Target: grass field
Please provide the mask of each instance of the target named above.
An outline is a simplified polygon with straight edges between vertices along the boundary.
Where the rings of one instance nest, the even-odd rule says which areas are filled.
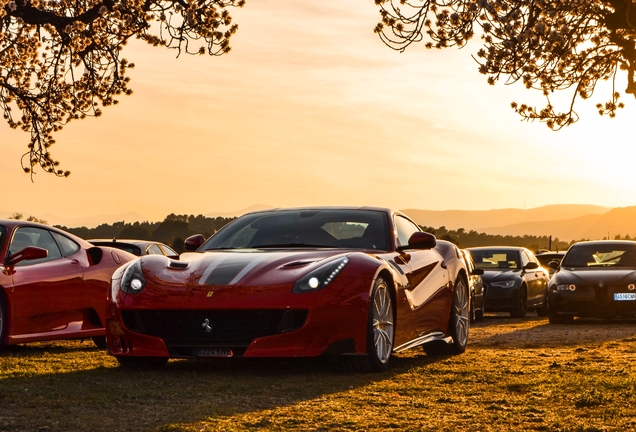
[[[413,430],[484,431],[526,430],[533,431],[636,431],[636,321],[577,321],[570,325],[550,326],[545,318],[508,319],[502,316],[487,316],[485,321],[472,327],[468,352],[457,357],[427,357],[420,348],[395,356],[390,370],[380,374],[353,374],[336,371],[332,366],[314,361],[171,361],[163,369],[148,371],[129,371],[118,368],[115,360],[87,342],[77,341],[35,344],[12,347],[0,354],[0,431],[117,431],[314,430]]]

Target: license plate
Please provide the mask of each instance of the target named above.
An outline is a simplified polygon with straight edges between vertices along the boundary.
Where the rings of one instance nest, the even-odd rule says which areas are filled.
[[[209,358],[214,357],[233,357],[233,352],[229,349],[196,349],[195,352],[197,357]]]
[[[614,300],[617,301],[636,301],[636,293],[614,293]]]

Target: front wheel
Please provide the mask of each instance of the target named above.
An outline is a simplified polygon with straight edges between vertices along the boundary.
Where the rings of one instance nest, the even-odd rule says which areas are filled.
[[[456,280],[449,324],[448,335],[452,337],[452,341],[447,347],[449,354],[460,354],[465,352],[468,340],[470,321],[469,315],[470,311],[468,287],[465,281],[461,277]]]
[[[375,282],[370,299],[369,305],[367,329],[367,355],[363,357],[355,357],[350,360],[354,363],[350,365],[355,369],[370,372],[372,371],[379,372],[386,370],[392,353],[394,340],[394,304],[390,289],[388,285],[382,277],[378,277]]]
[[[527,311],[527,294],[525,286],[522,286],[519,292],[518,298],[516,304],[510,313],[511,317],[516,318],[525,318]]]

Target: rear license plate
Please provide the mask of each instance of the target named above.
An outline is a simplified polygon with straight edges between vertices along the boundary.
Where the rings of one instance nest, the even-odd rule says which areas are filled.
[[[229,349],[195,349],[195,353],[197,357],[207,358],[218,357],[233,357],[233,352]]]
[[[614,300],[617,301],[636,301],[636,293],[614,293]]]

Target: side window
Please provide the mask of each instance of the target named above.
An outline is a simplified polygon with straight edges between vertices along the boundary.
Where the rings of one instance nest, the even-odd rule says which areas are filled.
[[[62,251],[63,255],[67,257],[77,252],[81,247],[74,241],[67,237],[55,232],[51,232],[51,233]]]
[[[35,246],[48,250],[48,257],[37,260],[22,261],[17,265],[30,265],[58,259],[62,257],[61,252],[49,231],[44,229],[33,227],[19,227],[16,231],[13,236],[9,249],[10,255],[20,251],[29,246]]]
[[[155,244],[152,244],[147,248],[146,252],[150,255],[152,254],[163,255],[163,251]]]
[[[166,245],[162,245],[162,248],[167,256],[178,256],[179,254],[171,248]]]
[[[420,231],[418,227],[410,221],[400,216],[395,216],[395,222],[397,233],[398,246],[403,246],[408,245],[408,241],[412,234],[416,232]]]
[[[522,250],[520,254],[521,256],[521,267],[524,268],[530,261],[530,259],[528,255],[525,250]]]

